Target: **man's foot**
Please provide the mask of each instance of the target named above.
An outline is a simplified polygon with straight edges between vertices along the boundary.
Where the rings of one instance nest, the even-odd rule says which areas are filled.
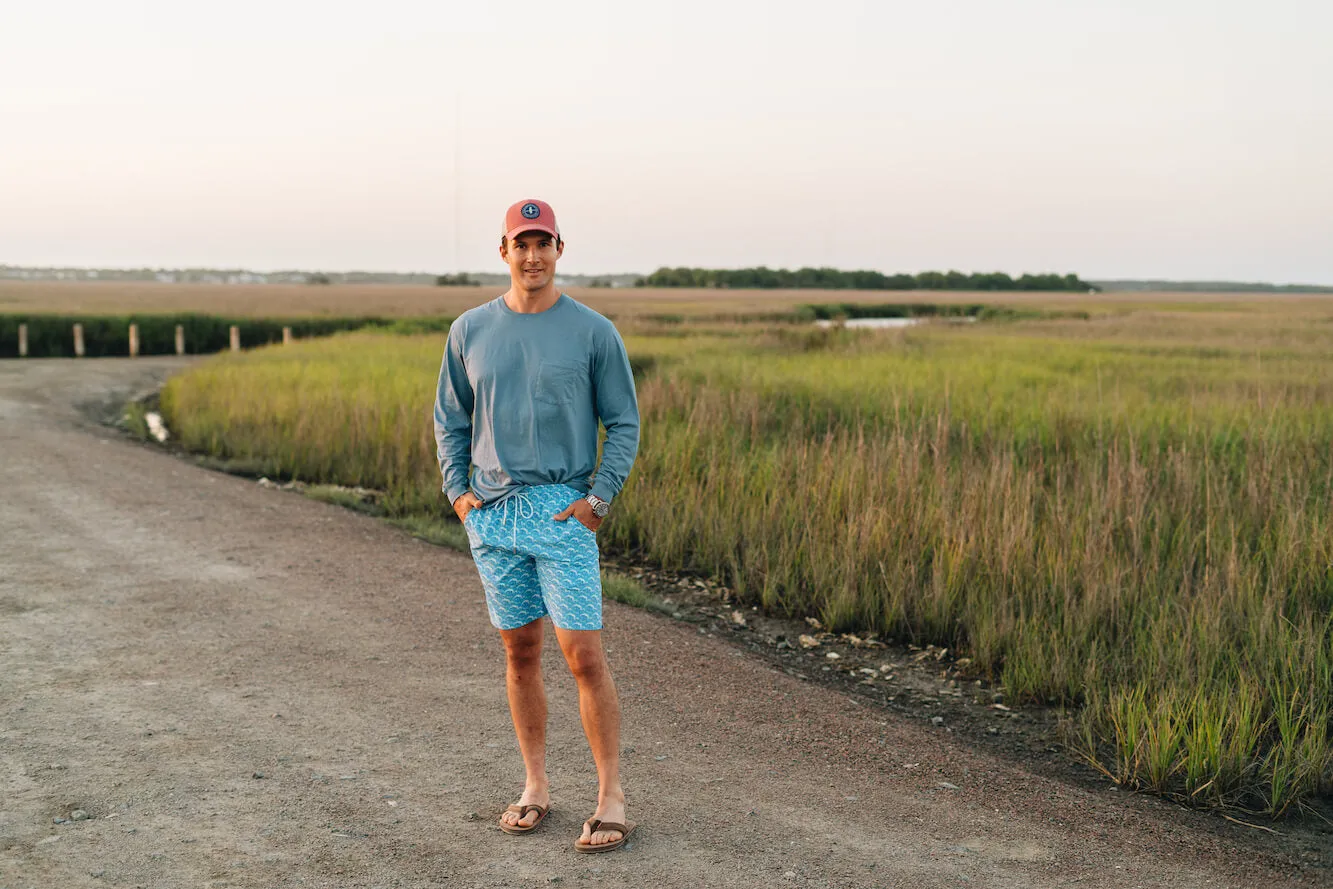
[[[623,798],[618,801],[609,801],[598,806],[597,810],[592,817],[584,823],[582,833],[578,841],[579,846],[591,848],[618,844],[631,828],[625,820],[626,808]],[[598,828],[595,832],[591,829],[593,822],[603,822],[626,825],[627,830]]]
[[[534,809],[529,809],[522,816],[511,808],[501,814],[500,821],[501,825],[519,829],[530,828],[544,817],[544,813]],[[516,804],[521,809],[525,806],[536,805],[548,810],[550,806],[550,795],[547,789],[536,790],[526,789]]]

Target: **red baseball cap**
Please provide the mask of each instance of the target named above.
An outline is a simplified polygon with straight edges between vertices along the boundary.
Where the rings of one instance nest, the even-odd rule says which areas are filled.
[[[543,201],[532,199],[526,199],[513,204],[506,213],[502,232],[505,238],[510,239],[523,232],[535,230],[545,232],[559,239],[560,235],[554,212],[549,204]]]

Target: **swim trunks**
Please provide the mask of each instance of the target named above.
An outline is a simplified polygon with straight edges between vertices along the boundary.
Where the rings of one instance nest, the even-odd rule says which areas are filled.
[[[549,614],[556,627],[573,630],[600,630],[602,626],[602,593],[597,535],[572,515],[562,522],[552,518],[584,494],[566,484],[524,486],[499,503],[471,509],[464,523],[474,560],[483,584],[491,623],[500,630],[515,629]]]

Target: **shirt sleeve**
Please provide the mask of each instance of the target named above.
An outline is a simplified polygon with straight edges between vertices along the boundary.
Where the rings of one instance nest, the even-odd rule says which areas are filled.
[[[594,352],[593,376],[598,417],[607,433],[600,462],[590,492],[603,500],[612,501],[622,488],[636,458],[640,435],[640,419],[632,371],[623,341],[617,331],[608,325],[608,334],[598,338],[598,344]]]
[[[446,494],[451,504],[469,488],[469,473],[471,462],[472,424],[474,395],[462,357],[462,327],[456,322],[450,326],[439,376],[434,411],[434,428],[437,445],[437,456],[443,479],[442,489]]]

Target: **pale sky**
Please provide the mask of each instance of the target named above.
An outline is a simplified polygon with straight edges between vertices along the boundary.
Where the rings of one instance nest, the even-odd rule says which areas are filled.
[[[0,263],[36,265],[503,271],[496,250],[503,211],[512,201],[535,196],[553,203],[566,238],[565,273],[648,271],[662,265],[874,268],[889,272],[937,269],[1077,272],[1086,278],[1155,277],[1333,283],[1333,5],[1323,0],[1001,0],[614,3],[597,0],[492,3],[408,2],[83,2],[8,3],[0,24]]]

